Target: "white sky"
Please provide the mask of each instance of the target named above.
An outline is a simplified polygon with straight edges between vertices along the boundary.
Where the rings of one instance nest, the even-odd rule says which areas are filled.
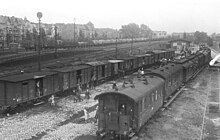
[[[0,15],[11,16],[22,18],[26,16],[29,21],[34,22],[38,21],[36,14],[39,11],[43,13],[42,22],[47,23],[73,23],[75,18],[77,23],[84,24],[90,21],[94,24],[96,28],[100,28],[107,27],[116,29],[120,29],[121,25],[125,25],[132,22],[139,24],[144,24],[148,25],[151,29],[156,30],[163,30],[169,33],[176,32],[193,32],[197,30],[206,32],[210,34],[214,32],[219,33],[220,31],[220,0],[1,0]]]

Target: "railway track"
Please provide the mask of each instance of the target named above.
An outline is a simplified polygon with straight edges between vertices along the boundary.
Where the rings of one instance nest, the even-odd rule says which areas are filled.
[[[75,61],[84,60],[82,61],[95,60],[101,60],[106,58],[107,59],[110,57],[115,57],[115,45],[111,45],[111,47],[109,46],[98,47],[90,48],[83,48],[81,49],[88,50],[88,49],[91,50],[103,49],[103,51],[93,52],[95,51],[89,52],[91,53],[79,54],[74,54],[74,56],[70,57],[60,58],[47,61],[41,62],[42,67],[46,67],[47,65],[59,63],[63,64],[72,63]],[[21,72],[23,69],[24,71],[26,70],[30,71],[38,69],[37,68],[37,63],[30,63],[21,66],[7,67],[1,69],[0,77],[6,76],[8,75],[17,74]],[[141,49],[146,49],[146,44],[148,48],[153,48],[153,46],[159,43],[161,43],[161,41],[155,41],[153,42],[148,42],[144,44],[142,43],[137,43],[133,44],[133,51],[136,53],[141,51],[137,51]],[[123,54],[127,54],[128,55],[130,47],[131,48],[130,44],[121,44],[119,45],[118,46],[118,56]],[[50,52],[44,52],[47,53],[54,53],[54,51]],[[66,51],[75,51],[73,50],[63,50]],[[30,58],[32,54],[31,52],[30,56]]]
[[[202,125],[201,131],[200,140],[219,140],[220,138],[220,72],[218,69],[211,72],[209,78],[209,83],[208,87],[209,87],[207,94],[206,101],[204,109]]]

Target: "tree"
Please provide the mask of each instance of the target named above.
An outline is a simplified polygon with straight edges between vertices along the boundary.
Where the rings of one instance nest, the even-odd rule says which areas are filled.
[[[210,37],[207,38],[207,43],[209,46],[213,46],[213,39]]]
[[[122,25],[121,29],[120,30],[121,33],[124,38],[135,38],[140,36],[140,30],[139,25],[138,25],[134,23],[130,23],[127,25]]]
[[[207,35],[207,33],[203,32],[196,31],[194,35],[195,39],[194,41],[196,44],[205,43],[206,43],[210,46],[214,45],[213,44],[213,42],[212,38]]]
[[[81,29],[79,31],[79,36],[78,41],[82,42],[82,40],[83,42],[85,38],[83,33]]]
[[[153,33],[153,32],[147,25],[143,24],[141,24],[140,27],[141,37],[148,37],[146,38],[152,37]]]
[[[95,37],[96,40],[98,36],[98,34],[95,30],[94,38]]]

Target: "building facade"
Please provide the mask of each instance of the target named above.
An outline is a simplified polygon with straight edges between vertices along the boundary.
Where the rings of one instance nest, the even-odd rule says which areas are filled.
[[[152,37],[156,39],[162,38],[166,38],[168,36],[166,31],[153,31],[153,36]]]

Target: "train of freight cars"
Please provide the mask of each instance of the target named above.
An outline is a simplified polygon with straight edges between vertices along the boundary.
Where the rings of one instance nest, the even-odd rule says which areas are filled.
[[[24,103],[31,101],[35,102],[37,100],[41,99],[45,99],[49,96],[53,94],[62,94],[66,92],[70,92],[80,84],[85,87],[88,84],[101,82],[119,75],[122,71],[126,73],[133,70],[137,70],[138,68],[152,65],[158,62],[163,58],[170,59],[174,57],[175,53],[174,51],[170,51],[158,51],[150,52],[147,54],[121,58],[117,58],[116,60],[108,60],[89,62],[76,65],[72,65],[63,67],[54,66],[50,66],[45,70],[40,72],[24,73],[2,77],[0,79],[0,108],[5,111],[7,109],[13,108]]]
[[[155,112],[159,110],[172,94],[176,91],[193,76],[204,68],[204,67],[211,59],[211,53],[209,49],[203,49],[194,55],[180,60],[173,61],[162,67],[155,69],[147,70],[144,76],[140,78],[133,76],[133,80],[129,79],[123,87],[118,87],[118,90],[112,90],[99,94],[94,98],[99,100],[98,109],[98,129],[97,134],[100,136],[108,136],[114,139],[117,137],[122,138],[132,136],[135,134],[137,134],[140,129],[149,119]]]

